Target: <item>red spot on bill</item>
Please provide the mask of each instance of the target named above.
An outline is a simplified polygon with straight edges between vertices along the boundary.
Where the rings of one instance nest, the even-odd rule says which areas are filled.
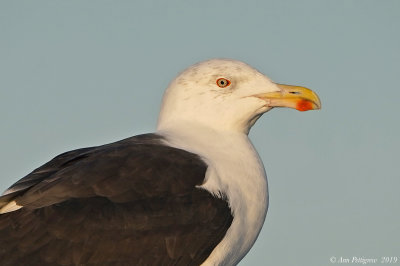
[[[305,100],[301,100],[297,103],[296,108],[299,111],[306,111],[314,109],[313,108],[313,106],[312,102]]]

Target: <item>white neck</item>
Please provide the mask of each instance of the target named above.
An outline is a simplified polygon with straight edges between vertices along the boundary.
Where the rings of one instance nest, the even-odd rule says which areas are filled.
[[[200,155],[208,165],[206,176],[206,181],[201,187],[207,190],[216,196],[221,192],[227,197],[234,219],[224,238],[202,265],[206,266],[217,265],[235,265],[240,261],[253,245],[262,227],[268,207],[268,196],[266,175],[261,160],[246,134],[237,132],[218,131],[194,124],[182,123],[168,127],[164,126],[158,129],[158,133],[166,137],[167,145],[187,150]]]

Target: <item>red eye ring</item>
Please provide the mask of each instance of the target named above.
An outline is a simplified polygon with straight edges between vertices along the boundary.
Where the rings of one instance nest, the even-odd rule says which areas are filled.
[[[218,78],[216,81],[216,83],[219,87],[224,88],[230,85],[231,83],[228,79],[222,78]]]

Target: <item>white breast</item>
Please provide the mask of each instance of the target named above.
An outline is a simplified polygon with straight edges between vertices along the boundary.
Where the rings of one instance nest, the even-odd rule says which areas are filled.
[[[159,133],[166,137],[168,145],[189,151],[200,155],[209,166],[206,175],[206,182],[201,187],[218,196],[220,191],[226,195],[233,213],[233,221],[225,236],[202,265],[206,266],[217,265],[235,265],[241,260],[254,244],[264,222],[268,205],[267,180],[263,165],[256,151],[247,136],[241,133],[221,132],[186,124],[177,128],[176,124],[173,131],[164,128]]]

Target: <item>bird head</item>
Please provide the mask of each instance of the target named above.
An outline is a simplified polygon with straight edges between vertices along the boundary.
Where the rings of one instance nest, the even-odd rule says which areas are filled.
[[[321,104],[317,95],[309,89],[298,86],[284,85],[272,82],[269,78],[252,67],[242,62],[228,59],[212,59],[194,65],[186,69],[173,80],[165,92],[161,109],[158,125],[159,130],[183,123],[191,124],[196,123],[216,130],[242,132],[248,134],[251,127],[261,115],[275,107],[285,107],[292,108],[302,111],[321,109]]]

